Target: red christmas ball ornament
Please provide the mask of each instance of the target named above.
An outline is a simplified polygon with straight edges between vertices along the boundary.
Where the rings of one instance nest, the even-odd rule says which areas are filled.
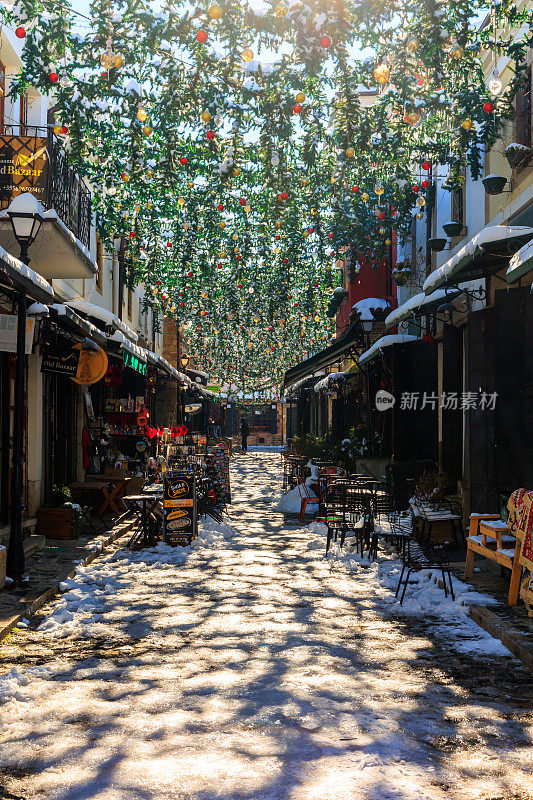
[[[131,231],[129,235],[131,237],[129,238],[134,238],[135,236],[135,232],[133,231]]]
[[[238,254],[237,256],[237,260],[241,260],[242,258],[241,254]]]
[[[328,236],[331,241],[334,237],[334,236],[333,232],[329,232]]]
[[[491,114],[494,110],[494,104],[491,102],[487,102],[483,105],[483,109],[486,114]]]
[[[24,26],[18,26],[15,31],[15,34],[17,38],[21,39],[25,38],[27,34],[26,30]]]
[[[185,165],[189,162],[188,161],[187,157],[183,156],[179,158],[180,164]]]
[[[169,240],[166,244],[167,248],[171,248],[172,246],[172,242],[170,241]]]
[[[269,329],[270,333],[271,332],[274,330],[273,326],[270,326]]]
[[[189,277],[192,277],[193,273],[194,272],[190,271],[187,273]]]
[[[161,286],[161,280],[158,279],[157,282],[157,286]]]
[[[429,161],[424,161],[422,165],[422,168],[427,171],[429,171],[431,167],[431,165]]]
[[[323,35],[320,39],[320,45],[323,49],[327,49],[331,46],[332,42],[331,38],[327,35]]]
[[[57,73],[55,72],[53,72],[49,74],[49,81],[54,84],[57,83],[59,78]]]
[[[414,193],[418,193],[419,191],[419,186],[415,184],[415,185],[412,186],[412,190]]]
[[[208,39],[208,34],[206,30],[202,29],[201,29],[196,33],[196,38],[199,43],[206,43]]]
[[[299,114],[302,112],[303,108],[301,104],[297,103],[296,102],[293,106],[293,113],[295,114]]]
[[[286,256],[284,259],[283,257],[283,262],[286,266],[288,264],[289,260]]]
[[[356,185],[355,185],[351,187],[351,191],[354,193],[360,192],[359,191],[359,187]]]
[[[288,193],[285,191],[280,194],[282,200],[287,200],[288,198]]]
[[[313,227],[309,227],[308,229],[308,233],[311,234],[314,232],[314,228]]]
[[[209,130],[206,134],[207,139],[211,141],[214,140],[215,136],[215,132],[213,130]]]
[[[221,270],[223,267],[223,265],[219,263],[218,265],[218,269]]]
[[[182,300],[180,303],[180,307],[184,307],[185,304]]]
[[[68,127],[64,125],[63,125],[61,130],[62,134],[67,134],[68,132]]]
[[[421,185],[422,188],[425,189],[429,186],[429,182],[426,180],[422,180]]]
[[[280,235],[278,234],[276,234],[274,238],[275,238],[276,241],[279,241],[280,239]]]
[[[245,206],[247,201],[243,198],[241,198],[239,199],[239,203],[241,206]]]
[[[240,282],[238,285],[239,290],[240,289],[242,288],[242,284]]]
[[[224,208],[223,204],[218,204],[217,206],[217,210],[220,212],[221,212],[225,209]],[[219,266],[221,266],[220,264]]]

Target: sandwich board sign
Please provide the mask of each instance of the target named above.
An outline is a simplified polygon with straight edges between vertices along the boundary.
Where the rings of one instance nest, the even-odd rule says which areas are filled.
[[[173,471],[165,473],[163,481],[164,485],[163,498],[164,520],[164,541],[171,545],[188,545],[197,535],[197,510],[196,477],[187,473]]]

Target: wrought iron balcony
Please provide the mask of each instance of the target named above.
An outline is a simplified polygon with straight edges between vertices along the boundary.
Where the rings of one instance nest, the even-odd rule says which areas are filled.
[[[90,248],[91,214],[91,195],[78,172],[69,162],[67,154],[60,138],[54,134],[52,128],[23,125],[3,125],[0,129],[0,207],[5,210],[15,195],[25,192],[33,193],[47,210],[54,210],[59,218],[73,235],[88,249]]]

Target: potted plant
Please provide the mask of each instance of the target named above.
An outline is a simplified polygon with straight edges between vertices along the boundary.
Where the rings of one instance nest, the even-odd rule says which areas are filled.
[[[504,189],[507,182],[507,178],[503,176],[499,175],[495,173],[491,173],[484,178],[482,180],[486,193],[490,195],[497,195],[501,193]]]
[[[532,148],[516,142],[512,142],[504,149],[504,154],[512,170],[518,167],[527,165],[533,152]]]
[[[445,231],[446,235],[452,238],[459,235],[463,229],[463,223],[455,221],[451,221],[442,225],[444,231]]]
[[[37,512],[37,533],[53,539],[74,539],[79,537],[82,530],[83,518],[81,508],[78,504],[72,502],[72,496],[70,490],[67,486],[53,486],[50,505],[40,507]]]
[[[428,244],[432,251],[439,252],[443,251],[446,245],[447,240],[444,238],[428,238]]]

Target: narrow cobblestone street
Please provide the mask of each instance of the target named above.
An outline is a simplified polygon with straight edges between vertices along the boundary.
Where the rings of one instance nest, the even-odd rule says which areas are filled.
[[[232,460],[233,502],[230,511],[232,529],[205,531],[198,546],[187,552],[164,547],[135,554],[117,549],[83,569],[41,625],[13,635],[0,647],[1,680],[0,797],[55,800],[352,800],[530,799],[533,712],[528,675],[519,662],[498,648],[487,657],[448,626],[429,617],[400,615],[390,599],[374,594],[333,555],[329,560],[313,542],[317,535],[275,512],[280,464],[278,453],[252,453]]]

